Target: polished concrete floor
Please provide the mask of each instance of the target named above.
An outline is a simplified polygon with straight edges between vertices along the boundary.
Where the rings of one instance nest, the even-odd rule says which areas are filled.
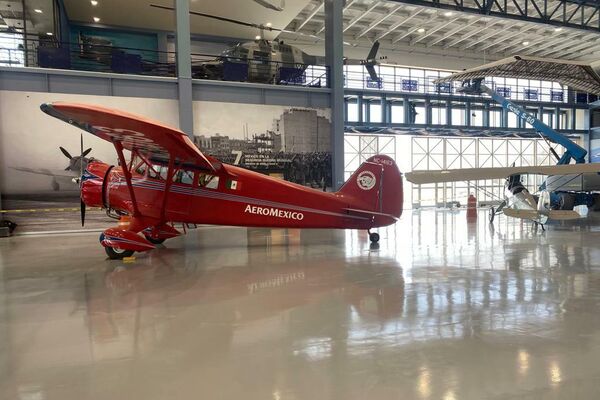
[[[379,248],[370,248],[365,232],[280,230],[206,227],[199,229],[129,263],[106,260],[95,233],[28,236],[0,239],[0,400],[145,399],[600,399],[600,218],[550,226],[546,232],[533,229],[530,224],[501,217],[491,230],[482,211],[478,222],[467,224],[464,212],[431,211],[407,212],[396,226],[380,230],[382,238]]]

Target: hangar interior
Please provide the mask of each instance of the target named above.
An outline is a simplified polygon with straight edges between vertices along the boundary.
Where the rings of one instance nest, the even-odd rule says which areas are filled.
[[[0,0],[0,338],[0,399],[209,398],[273,398],[535,399],[596,398],[600,390],[600,320],[598,316],[600,187],[593,164],[599,162],[600,4],[585,0],[224,0],[220,1]],[[372,224],[383,214],[383,196],[399,192],[400,213],[392,224],[352,229],[315,229],[330,211],[326,200],[315,203],[322,219],[309,223],[314,208],[289,208],[308,220],[288,226],[244,222],[230,206],[247,190],[263,187],[263,180],[244,181],[244,173],[219,179],[215,169],[228,164],[279,179],[271,191],[262,188],[260,205],[280,208],[292,183],[334,201],[351,183],[369,192],[370,181],[359,181],[361,168],[382,156],[404,174],[394,187],[378,188],[379,213],[369,212]],[[172,183],[194,187],[177,193],[197,196],[186,202],[174,235],[166,239],[138,229],[154,249],[125,256],[103,250],[110,225],[129,226],[139,217],[135,195],[144,189],[164,192],[145,208],[161,208],[164,220]],[[183,158],[170,162],[137,153],[148,133],[130,121],[117,129],[111,124],[135,115],[181,131],[199,163],[185,175]],[[100,179],[89,166],[107,162],[99,203],[90,204],[84,193],[86,180]],[[122,209],[113,208],[105,181],[118,168],[127,198]],[[67,109],[75,104],[120,110],[128,114],[106,114],[93,123]],[[367,217],[345,199],[344,221]],[[446,172],[461,169],[462,180],[443,179]],[[413,171],[431,180],[412,181]]]

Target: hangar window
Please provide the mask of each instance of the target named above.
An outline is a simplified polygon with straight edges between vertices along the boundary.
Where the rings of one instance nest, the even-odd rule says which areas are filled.
[[[215,175],[201,173],[199,176],[198,185],[199,187],[203,187],[209,189],[218,189],[219,179],[219,177]]]

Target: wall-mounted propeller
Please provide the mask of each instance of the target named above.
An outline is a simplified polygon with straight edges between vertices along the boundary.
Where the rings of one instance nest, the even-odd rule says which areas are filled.
[[[69,165],[65,169],[65,171],[78,171],[82,168],[80,164],[83,164],[84,169],[88,161],[85,157],[92,151],[92,148],[89,148],[83,152],[82,152],[80,156],[74,156],[76,157],[71,156],[69,152],[61,146],[59,148],[61,152],[65,155],[65,157],[69,159]]]

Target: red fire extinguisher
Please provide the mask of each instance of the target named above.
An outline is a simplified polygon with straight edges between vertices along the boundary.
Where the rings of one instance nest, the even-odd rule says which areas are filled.
[[[477,218],[477,201],[476,197],[472,194],[470,194],[468,198],[467,205],[467,220],[473,220]]]

